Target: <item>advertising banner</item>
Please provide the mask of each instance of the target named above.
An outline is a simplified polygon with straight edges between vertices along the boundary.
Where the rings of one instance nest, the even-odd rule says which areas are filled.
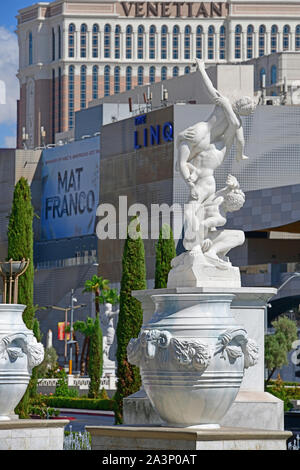
[[[99,199],[99,176],[100,154],[100,138],[96,137],[49,149],[44,150],[42,160],[42,202],[41,225],[41,239],[48,240],[76,237],[95,233],[95,227],[96,211]]]
[[[65,340],[65,322],[59,322],[58,325],[58,340]],[[70,340],[70,333],[67,333],[67,340]],[[69,326],[70,324],[68,321],[67,325]]]

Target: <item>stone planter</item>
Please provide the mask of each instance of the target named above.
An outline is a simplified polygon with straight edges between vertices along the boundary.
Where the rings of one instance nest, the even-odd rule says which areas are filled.
[[[236,397],[242,381],[245,368],[256,364],[258,357],[258,348],[255,342],[247,337],[247,333],[243,327],[237,324],[229,307],[234,296],[230,294],[159,294],[151,296],[156,306],[155,312],[150,321],[144,325],[137,339],[132,339],[128,346],[128,361],[140,367],[143,385],[150,400],[158,412],[165,425],[183,427],[189,426],[217,428]]]
[[[42,344],[38,343],[31,330],[26,327],[21,316],[26,306],[14,304],[0,304],[0,420],[3,421],[17,418],[14,414],[14,409],[22,398],[30,381],[32,369],[43,361],[44,355],[44,349]]]

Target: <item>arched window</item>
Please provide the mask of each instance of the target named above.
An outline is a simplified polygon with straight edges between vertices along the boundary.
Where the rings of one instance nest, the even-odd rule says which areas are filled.
[[[161,29],[161,59],[167,59],[167,41],[168,29],[166,25],[163,25]]]
[[[115,30],[115,43],[114,45],[115,59],[120,59],[120,43],[121,27],[118,25],[116,25]]]
[[[289,48],[290,30],[290,29],[289,25],[285,25],[283,29],[283,42],[282,47],[283,45],[283,50],[288,50]]]
[[[262,68],[260,71],[260,87],[265,87],[266,83],[266,73],[265,68]]]
[[[69,65],[69,76],[68,81],[69,79],[68,86],[68,105],[69,109],[68,110],[68,125],[71,130],[74,126],[74,96],[75,72],[75,68],[72,64],[70,67]]]
[[[92,57],[94,58],[98,58],[99,56],[99,26],[98,24],[94,24],[93,26],[92,35]]]
[[[185,75],[186,74],[189,74],[190,72],[190,67],[188,66],[186,66],[184,70]]]
[[[144,84],[144,68],[143,66],[139,66],[138,69],[138,85],[141,86]]]
[[[173,45],[172,43],[173,53],[172,55],[174,60],[179,58],[179,28],[176,24],[173,28]]]
[[[74,58],[75,56],[75,26],[74,24],[70,24],[69,26],[68,39],[68,54],[70,58]]]
[[[151,25],[149,31],[149,58],[151,59],[155,59],[155,47],[156,49],[155,43],[156,27],[153,25]]]
[[[209,26],[208,30],[207,43],[207,56],[209,60],[213,60],[214,58],[215,49],[214,47],[215,35],[215,31],[214,26]]]
[[[179,69],[176,65],[174,68],[173,66],[173,77],[178,77],[179,75]]]
[[[126,27],[126,54],[125,52],[126,59],[131,59],[132,57],[132,37],[133,33],[132,26],[130,26],[130,25]]]
[[[93,66],[92,75],[92,93],[93,99],[98,99],[99,95],[98,93],[99,89],[98,82],[99,84],[98,77],[99,73],[99,69],[97,65]]]
[[[300,25],[297,25],[295,31],[295,50],[300,50]]]
[[[55,61],[56,53],[55,54],[56,50],[56,42],[55,31],[53,27],[52,30],[52,61]]]
[[[61,28],[62,27],[58,26],[58,59],[60,60],[62,57],[62,39]]]
[[[184,32],[184,59],[188,60],[191,56],[191,28],[190,26],[186,26]]]
[[[278,27],[275,25],[274,24],[271,28],[271,53],[273,53],[277,52],[277,43],[278,31]]]
[[[120,93],[120,67],[118,66],[116,66],[114,70],[114,94],[116,94]]]
[[[86,58],[87,56],[87,26],[86,24],[82,24],[81,26],[80,35],[80,57],[82,58]]]
[[[155,81],[155,77],[156,73],[155,68],[154,66],[151,66],[149,70],[149,81],[150,83],[154,83]]]
[[[83,65],[82,64],[80,71],[80,105],[81,109],[87,108],[86,107],[86,90],[87,70],[87,66]]]
[[[203,51],[203,30],[202,26],[197,26],[196,33],[196,58],[202,59]]]
[[[165,66],[164,65],[161,69],[161,81],[163,81],[167,79],[167,67]]]
[[[276,65],[272,65],[271,70],[271,84],[273,85],[277,83],[277,69]]]
[[[265,47],[266,29],[264,25],[261,25],[259,28],[259,57],[265,55]]]
[[[110,94],[110,66],[106,65],[104,68],[104,96],[109,96]]]
[[[109,24],[106,24],[104,27],[104,57],[106,58],[110,58],[111,56],[111,28]]]
[[[132,86],[132,67],[130,66],[129,65],[126,69],[126,90],[131,90]]]
[[[32,32],[29,32],[28,45],[28,55],[29,53],[28,61],[29,65],[32,65],[33,63],[33,36]]]
[[[253,25],[248,25],[247,30],[247,58],[250,59],[253,57],[253,41],[254,29]]]
[[[220,60],[224,60],[226,57],[226,30],[225,26],[222,25],[220,28],[219,39],[219,58]]]
[[[242,29],[240,25],[237,25],[235,29],[235,57],[236,59],[240,59],[241,57],[241,39]]]
[[[137,58],[139,59],[143,59],[144,57],[144,28],[141,24],[138,28],[137,47]]]

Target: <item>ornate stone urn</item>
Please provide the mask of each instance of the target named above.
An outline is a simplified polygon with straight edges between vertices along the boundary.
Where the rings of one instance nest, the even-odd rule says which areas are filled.
[[[256,343],[248,337],[244,328],[237,324],[229,307],[234,296],[230,294],[161,294],[152,296],[156,308],[153,317],[142,329],[138,338],[131,340],[128,346],[128,358],[130,362],[140,367],[143,385],[150,400],[158,412],[165,425],[183,427],[189,426],[218,428],[219,424],[236,397],[244,375],[244,369],[257,363],[258,349]]]
[[[22,318],[22,314],[25,309],[25,305],[11,304],[0,304],[0,420],[6,420],[15,419],[14,410],[24,394],[31,378],[32,369],[43,361],[44,355],[44,349],[42,344],[38,343],[31,330],[26,327]]]

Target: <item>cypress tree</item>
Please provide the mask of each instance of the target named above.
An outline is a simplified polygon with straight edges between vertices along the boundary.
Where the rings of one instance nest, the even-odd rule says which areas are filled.
[[[97,316],[95,320],[90,342],[90,349],[89,372],[90,382],[88,396],[90,398],[97,398],[99,395],[100,384],[103,371],[103,353],[102,355],[103,347],[103,342],[102,329],[101,331],[99,316]]]
[[[144,244],[140,235],[135,240],[128,235],[124,247],[122,263],[122,274],[120,294],[120,305],[119,318],[116,332],[118,341],[117,354],[117,390],[115,396],[115,401],[116,405],[115,412],[115,418],[116,424],[121,424],[123,416],[123,398],[128,396],[138,391],[141,385],[141,380],[139,368],[129,363],[127,356],[127,346],[131,338],[138,337],[142,324],[143,319],[143,315],[141,303],[130,294],[134,290],[141,290],[146,289],[146,274]],[[138,224],[136,231],[140,234],[140,227]]]
[[[156,244],[156,257],[155,280],[155,289],[167,287],[168,275],[171,268],[171,262],[174,257],[176,257],[176,250],[172,231],[169,225],[163,224],[162,228],[161,228],[158,242]]]
[[[18,261],[24,258],[31,261],[25,273],[19,279],[18,288],[18,303],[26,305],[23,315],[23,320],[27,328],[34,331],[35,335],[40,335],[39,330],[35,316],[35,307],[33,301],[34,268],[33,261],[33,220],[34,212],[31,200],[31,193],[30,188],[26,179],[22,177],[15,186],[12,207],[9,219],[8,230],[8,259],[12,259]],[[30,383],[21,401],[18,405],[15,411],[21,418],[25,418],[29,417],[28,411],[29,407],[29,398],[36,393],[36,372],[34,368]]]

